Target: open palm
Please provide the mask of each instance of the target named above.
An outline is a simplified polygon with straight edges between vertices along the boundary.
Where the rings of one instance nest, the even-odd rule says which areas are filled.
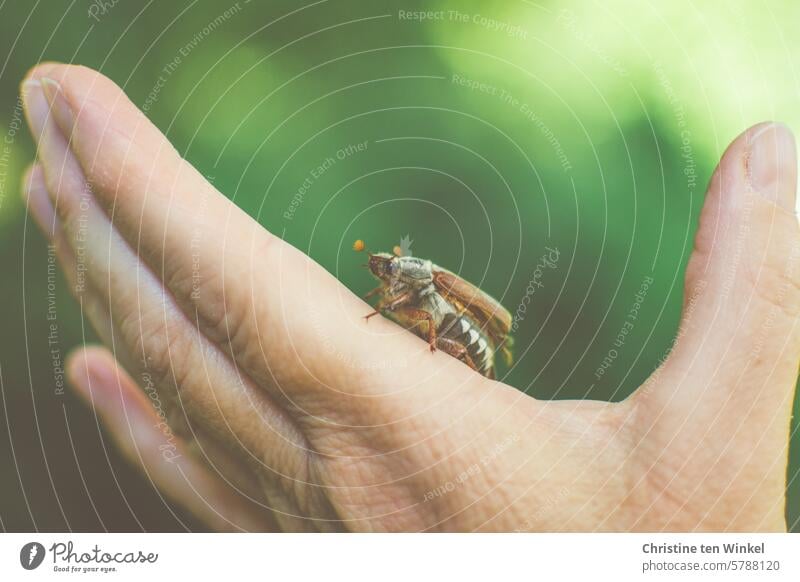
[[[346,530],[783,530],[790,415],[800,352],[795,143],[789,130],[779,124],[760,124],[736,139],[724,156],[710,186],[687,275],[685,309],[676,345],[668,359],[630,399],[617,404],[583,401],[541,402],[478,374],[386,320],[363,321],[370,308],[311,259],[269,233],[206,182],[109,79],[86,68],[47,63],[32,70],[21,88],[39,159],[26,177],[25,190],[31,213],[56,248],[63,269],[90,320],[110,350],[87,347],[72,356],[68,371],[73,384],[96,409],[121,448],[161,489],[215,529]]]

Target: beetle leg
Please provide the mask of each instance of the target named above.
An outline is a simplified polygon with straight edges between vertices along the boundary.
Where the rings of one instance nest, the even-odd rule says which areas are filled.
[[[399,296],[393,300],[389,302],[386,308],[393,311],[402,306],[406,303],[412,298],[412,293],[408,292]]]
[[[381,313],[381,309],[376,309],[376,310],[369,314],[364,317],[365,321],[369,321],[369,319]]]
[[[480,373],[480,371],[469,354],[468,350],[460,343],[449,338],[439,337],[437,340],[437,346],[451,356],[462,361],[475,371]]]
[[[385,308],[385,300],[381,299],[377,304],[374,309],[374,311],[365,316],[365,320],[368,322],[370,318],[374,317],[376,315],[380,314]]]
[[[418,323],[425,321],[428,326],[427,340],[429,344],[430,351],[435,353],[437,336],[433,318],[431,314],[423,310],[410,307],[401,307],[400,310],[412,320]]]
[[[381,313],[385,310],[395,311],[400,306],[409,301],[412,296],[410,293],[406,293],[388,302],[383,299],[377,304],[374,311],[366,316],[364,317],[367,321],[372,317]]]

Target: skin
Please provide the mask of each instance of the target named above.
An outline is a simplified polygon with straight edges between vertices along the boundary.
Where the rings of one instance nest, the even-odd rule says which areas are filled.
[[[184,506],[215,530],[514,530],[783,531],[789,425],[800,352],[797,219],[794,212],[797,166],[794,138],[782,124],[761,124],[740,135],[726,151],[710,183],[686,277],[684,313],[674,349],[663,364],[631,398],[616,404],[587,401],[539,402],[502,383],[486,379],[444,353],[430,353],[425,342],[380,317],[364,324],[369,307],[307,256],[268,233],[203,179],[109,79],[84,67],[42,63],[29,73],[22,87],[28,120],[39,150],[23,186],[31,214],[51,241],[81,306],[107,346],[79,349],[69,360],[68,373],[75,390],[90,403],[124,453],[171,499]],[[174,449],[164,449],[166,432],[153,404],[153,390],[175,436]]]

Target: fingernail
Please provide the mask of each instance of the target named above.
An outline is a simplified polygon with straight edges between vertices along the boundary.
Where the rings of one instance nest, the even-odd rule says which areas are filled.
[[[770,123],[758,129],[749,140],[749,147],[747,165],[747,178],[752,189],[763,197],[788,210],[794,212],[797,180],[796,146],[794,136],[789,128],[779,123]]]
[[[37,144],[37,154],[46,171],[49,167],[63,172],[65,156],[68,149],[68,145],[61,131],[51,115],[51,109],[46,97],[43,86],[40,81],[29,80],[24,83],[22,89],[22,94],[25,111],[32,134]]]
[[[50,109],[41,84],[38,80],[27,80],[22,84],[21,91],[21,95],[27,120],[33,137],[37,143],[40,141],[42,132]]]
[[[26,202],[30,213],[37,225],[48,239],[52,239],[57,222],[54,209],[47,190],[44,184],[44,178],[41,166],[35,165],[25,177],[24,186]]]
[[[59,83],[53,79],[45,77],[41,79],[41,85],[52,112],[53,116],[62,132],[67,136],[71,135],[74,122],[74,116],[70,106]]]

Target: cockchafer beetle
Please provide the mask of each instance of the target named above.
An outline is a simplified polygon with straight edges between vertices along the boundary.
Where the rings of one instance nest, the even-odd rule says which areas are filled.
[[[375,315],[383,314],[428,341],[431,351],[439,349],[464,362],[473,369],[490,378],[496,377],[495,354],[499,349],[507,365],[511,365],[513,340],[509,335],[512,322],[511,314],[497,301],[474,285],[459,276],[424,259],[387,253],[369,253],[368,269],[382,283],[364,297],[380,297],[373,312],[366,316],[367,320]]]

